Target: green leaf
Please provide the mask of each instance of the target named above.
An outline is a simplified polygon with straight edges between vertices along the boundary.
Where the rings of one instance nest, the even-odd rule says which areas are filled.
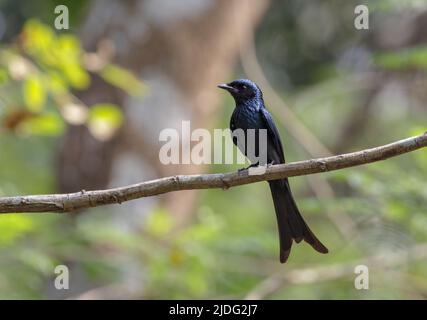
[[[386,216],[387,216],[392,219],[397,220],[401,220],[405,218],[408,214],[410,211],[408,207],[404,203],[397,201],[392,201],[394,200],[387,202],[387,208],[385,212]]]
[[[0,67],[0,85],[1,85],[7,82],[9,79],[8,73],[6,69],[2,67]]]
[[[88,126],[90,131],[97,139],[102,140],[107,140],[111,138],[121,126],[123,122],[123,116],[122,112],[118,106],[111,104],[96,104],[90,108],[89,115]]]
[[[57,51],[57,56],[61,63],[65,63],[70,62],[79,63],[81,57],[82,51],[79,42],[78,38],[70,34],[59,35],[56,45]]]
[[[154,212],[147,218],[146,226],[148,231],[155,235],[159,236],[164,235],[171,231],[172,228],[174,223],[172,218],[170,214],[167,212],[163,210],[158,210]]]
[[[10,244],[12,242],[18,237],[23,234],[33,229],[33,222],[31,218],[27,216],[23,215],[2,215],[0,218],[0,245]]]
[[[131,95],[135,95],[139,96],[143,95],[145,91],[145,87],[143,83],[136,77],[130,72],[122,68],[115,65],[107,65],[100,73],[101,77],[106,81],[115,86],[123,90]]]
[[[397,52],[385,53],[377,55],[374,60],[376,64],[386,69],[399,70],[403,69],[414,68],[427,69],[427,46],[421,46],[419,47],[411,48],[402,50]]]
[[[77,89],[84,89],[88,87],[90,83],[90,79],[89,75],[79,64],[70,62],[71,63],[66,63],[61,66],[63,72],[66,78],[71,86]]]
[[[56,113],[52,112],[47,113],[43,114],[30,118],[19,125],[18,130],[22,133],[31,135],[52,136],[56,136],[61,135],[64,131],[65,127],[63,119]]]
[[[67,84],[65,80],[59,72],[57,72],[51,71],[46,74],[48,81],[47,80],[49,92],[50,91],[52,95],[66,95],[68,91]]]
[[[28,109],[33,112],[37,113],[43,110],[44,104],[46,100],[46,91],[43,85],[42,79],[36,75],[30,75],[25,81],[23,85],[23,93],[24,101]]]
[[[23,32],[23,41],[24,47],[29,53],[38,55],[42,52],[46,53],[46,50],[50,48],[55,40],[55,35],[52,29],[35,19],[31,19],[24,25]]]

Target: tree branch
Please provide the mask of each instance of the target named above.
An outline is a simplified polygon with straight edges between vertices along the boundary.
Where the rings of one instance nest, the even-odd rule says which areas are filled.
[[[37,212],[67,212],[85,208],[124,202],[130,200],[162,194],[175,191],[184,190],[218,188],[227,189],[231,187],[262,181],[332,171],[374,162],[386,159],[423,148],[427,146],[427,132],[423,134],[374,148],[340,155],[271,166],[267,168],[265,173],[260,175],[248,175],[248,171],[227,173],[190,175],[180,175],[148,181],[128,186],[104,190],[87,191],[83,190],[77,193],[63,194],[0,197],[0,213]]]

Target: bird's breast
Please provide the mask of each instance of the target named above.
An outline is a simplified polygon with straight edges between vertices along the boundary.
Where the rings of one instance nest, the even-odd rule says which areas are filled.
[[[233,126],[229,128],[232,130],[239,129],[245,130],[252,129],[264,129],[265,127],[264,123],[259,113],[259,111],[254,108],[244,107],[237,107],[234,111],[232,116],[232,120],[231,122]]]

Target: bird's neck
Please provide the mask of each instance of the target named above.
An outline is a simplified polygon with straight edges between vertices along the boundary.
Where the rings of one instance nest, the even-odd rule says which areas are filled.
[[[249,98],[239,99],[240,98],[235,99],[236,107],[239,108],[244,108],[257,109],[257,110],[263,107],[264,105],[263,99],[258,97],[254,97],[254,98],[247,99]]]

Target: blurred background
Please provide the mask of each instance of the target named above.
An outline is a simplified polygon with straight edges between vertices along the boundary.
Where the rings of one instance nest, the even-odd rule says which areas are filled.
[[[427,131],[427,1],[363,0],[369,9],[369,30],[357,30],[354,26],[355,8],[361,1],[174,0],[0,1],[0,196],[67,192],[108,188],[175,174],[236,171],[239,166],[221,165],[203,166],[189,165],[163,166],[158,159],[160,131],[165,128],[181,128],[181,120],[191,120],[192,128],[227,128],[234,104],[230,96],[216,88],[216,84],[243,77],[252,79],[262,87],[267,105],[280,128],[288,162],[369,148]],[[67,214],[9,214],[0,216],[0,299],[50,299],[232,299],[427,299],[427,153],[425,149],[382,162],[324,174],[290,178],[297,202],[307,222],[331,252],[321,256],[305,244],[294,245],[288,264],[279,264],[277,231],[273,206],[266,182],[224,190],[185,191]],[[62,263],[70,269],[70,290],[56,290],[54,268]],[[55,30],[55,6],[63,4],[69,8],[69,30]],[[362,264],[369,268],[369,290],[354,289],[355,267]]]

